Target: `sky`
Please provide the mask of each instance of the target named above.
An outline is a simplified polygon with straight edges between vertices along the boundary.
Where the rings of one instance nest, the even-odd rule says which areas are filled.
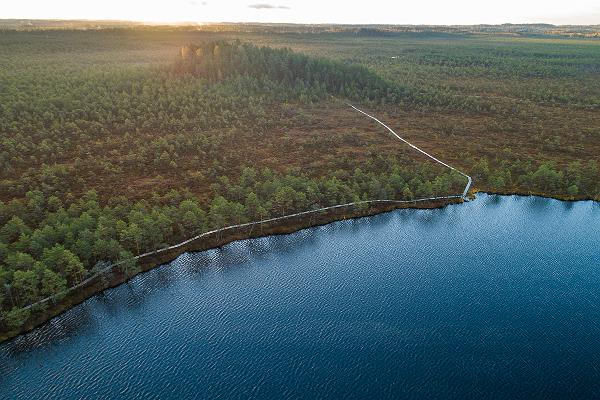
[[[215,0],[1,0],[0,19],[111,19],[154,22],[264,22],[299,23],[390,24],[432,24],[441,25],[464,24],[537,23],[570,24],[600,24],[600,0],[394,0]]]

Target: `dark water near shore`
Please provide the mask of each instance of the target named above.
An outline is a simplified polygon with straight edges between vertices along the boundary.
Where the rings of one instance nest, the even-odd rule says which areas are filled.
[[[470,398],[600,398],[600,204],[590,202],[568,203],[533,197],[507,197],[480,195],[474,202],[438,210],[405,210],[301,231],[295,234],[238,242],[221,249],[185,255],[126,284],[95,297],[31,333],[0,346],[0,399],[151,398],[259,399]]]

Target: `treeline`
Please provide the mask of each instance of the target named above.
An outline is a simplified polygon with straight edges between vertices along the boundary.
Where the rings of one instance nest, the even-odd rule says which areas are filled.
[[[390,64],[390,58],[368,57],[368,64],[383,72],[383,75],[363,65],[304,55],[285,48],[260,47],[237,41],[219,41],[186,46],[181,49],[181,58],[174,68],[177,73],[189,73],[214,82],[234,76],[246,76],[282,83],[292,90],[307,93],[319,97],[329,94],[361,101],[405,105],[422,109],[429,108],[479,113],[497,112],[506,115],[515,114],[514,103],[483,98],[477,95],[463,94],[459,96],[449,88],[431,84],[442,77],[435,76],[418,84],[387,78],[390,74],[385,71],[395,69],[394,63],[400,68],[399,73],[411,75],[414,69],[428,70],[432,69],[446,71],[444,75],[455,75],[463,77],[467,81],[476,77],[485,77],[533,79],[550,78],[557,79],[570,77],[572,81],[559,81],[563,86],[577,86],[578,80],[573,78],[599,72],[594,63],[597,57],[591,50],[584,47],[577,49],[576,56],[566,52],[563,45],[557,46],[545,45],[544,52],[532,53],[528,47],[492,48],[475,52],[473,48],[454,46],[451,51],[434,51],[427,49],[418,52],[410,51],[394,57]],[[518,92],[523,98],[554,104],[568,104],[582,108],[593,109],[600,107],[599,98],[574,92],[568,87],[559,92],[552,81],[553,86],[545,86],[520,88],[518,84],[511,88],[511,93]]]
[[[488,159],[483,157],[476,162],[470,170],[479,187],[494,190],[517,190],[521,191],[525,188],[533,193],[549,194],[576,198],[581,197],[596,199],[600,198],[600,163],[594,160],[583,163],[579,161],[572,162],[562,167],[557,166],[556,162],[548,161],[536,165],[529,161],[513,161],[506,159]]]
[[[212,81],[218,81],[236,76],[246,76],[280,83],[295,91],[311,93],[321,97],[327,94],[341,96],[351,99],[381,103],[419,103],[420,97],[415,90],[406,88],[385,79],[376,73],[361,65],[314,57],[294,52],[287,48],[260,47],[246,43],[221,41],[186,46],[181,49],[181,59],[174,65],[174,71],[179,74],[189,74]]]
[[[53,296],[117,261],[130,260],[134,255],[164,247],[212,229],[353,201],[376,199],[410,199],[461,192],[465,178],[455,173],[439,174],[439,168],[428,164],[398,162],[395,158],[374,157],[362,167],[350,172],[342,170],[332,172],[325,176],[313,178],[302,174],[278,174],[269,169],[256,170],[247,166],[234,181],[225,176],[221,177],[209,188],[212,199],[204,205],[190,192],[172,191],[161,196],[156,194],[150,199],[134,202],[119,196],[102,205],[96,193],[91,191],[71,203],[65,203],[55,196],[47,196],[39,190],[28,192],[25,199],[15,199],[7,203],[0,202],[0,328],[16,328],[28,318],[29,312],[21,308],[47,296]],[[135,262],[124,262],[121,268],[126,275],[138,272]]]

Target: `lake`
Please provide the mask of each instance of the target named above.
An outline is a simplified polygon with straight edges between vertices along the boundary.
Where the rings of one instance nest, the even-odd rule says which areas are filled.
[[[600,398],[600,204],[592,202],[568,203],[536,197],[478,195],[476,201],[435,210],[399,210],[372,217],[343,221],[290,234],[236,242],[219,249],[186,255],[93,298],[32,332],[0,346],[0,399],[193,399],[356,399],[579,398]]]

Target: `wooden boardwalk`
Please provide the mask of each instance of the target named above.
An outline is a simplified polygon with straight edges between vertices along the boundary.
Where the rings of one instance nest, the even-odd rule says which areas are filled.
[[[325,207],[252,222],[233,225],[208,231],[173,245],[141,254],[127,260],[123,260],[109,265],[76,285],[67,289],[58,295],[64,296],[77,289],[85,286],[102,275],[113,271],[113,269],[133,260],[139,260],[143,258],[178,249],[194,241],[207,237],[225,232],[248,227],[265,224],[337,209],[376,204],[413,204],[440,200],[459,199],[465,199],[472,183],[471,177],[440,160],[407,141],[401,137],[389,127],[378,119],[357,108],[351,104],[347,104],[352,108],[370,118],[386,128],[390,132],[398,139],[424,155],[467,178],[468,181],[462,195],[452,195],[423,198],[412,200],[395,200],[383,199],[359,201]],[[27,309],[50,302],[56,295],[41,300],[22,308]]]

